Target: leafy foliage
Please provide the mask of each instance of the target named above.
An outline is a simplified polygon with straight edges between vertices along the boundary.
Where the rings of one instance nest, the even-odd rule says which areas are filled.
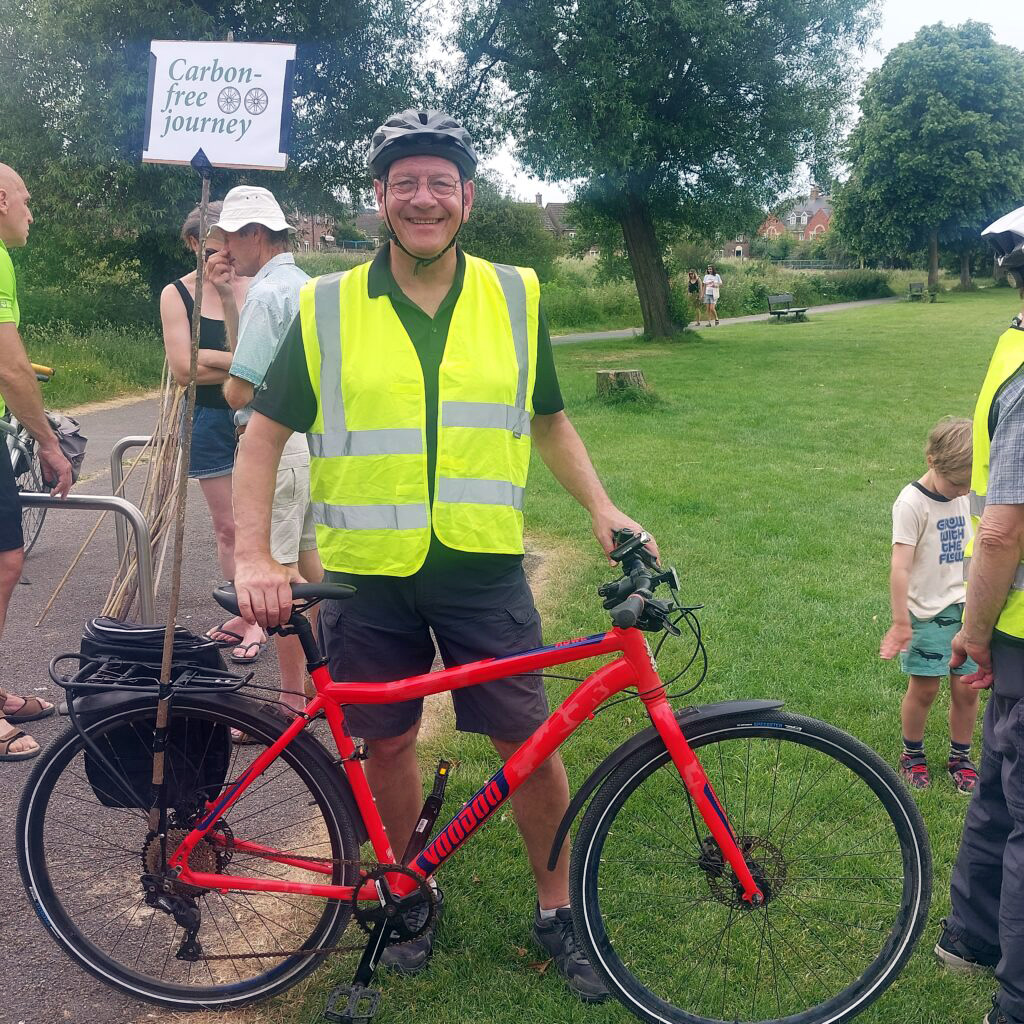
[[[551,280],[555,272],[555,260],[561,249],[560,243],[543,224],[542,211],[537,205],[518,201],[496,180],[478,173],[475,179],[475,195],[472,213],[460,232],[459,243],[468,253],[492,261],[530,267],[536,270],[541,281]]]
[[[425,85],[411,70],[421,40],[418,16],[408,0],[351,0],[343,4],[326,4],[313,0],[237,0],[230,5],[208,0],[185,4],[167,0],[0,0],[0,123],[4,124],[4,159],[24,176],[33,195],[39,225],[32,242],[40,261],[63,269],[85,255],[140,259],[154,287],[180,272],[181,246],[176,237],[182,219],[200,197],[196,176],[190,169],[140,163],[145,120],[149,39],[224,39],[230,31],[238,41],[279,41],[297,43],[291,163],[285,173],[216,171],[213,184],[215,197],[242,181],[266,185],[287,205],[312,211],[340,213],[344,194],[354,197],[369,186],[363,158],[371,131],[390,113],[415,101]]]
[[[993,41],[989,26],[969,21],[955,29],[941,24],[922,28],[912,40],[893,49],[880,68],[867,77],[861,99],[862,117],[851,134],[846,152],[852,169],[849,181],[836,193],[834,228],[859,255],[889,259],[903,257],[927,246],[931,238],[957,252],[975,249],[983,226],[1018,203],[1024,187],[1024,162],[1019,143],[1024,134],[1024,53]]]
[[[768,0],[758,5],[719,0],[699,5],[658,0],[645,3],[617,0],[581,4],[547,0],[474,0],[466,5],[459,37],[471,81],[500,93],[521,161],[540,177],[583,180],[576,203],[621,228],[638,288],[648,334],[669,333],[668,282],[662,255],[673,230],[682,227],[710,237],[749,224],[783,192],[798,161],[819,165],[831,155],[846,108],[853,58],[869,27],[870,0]]]

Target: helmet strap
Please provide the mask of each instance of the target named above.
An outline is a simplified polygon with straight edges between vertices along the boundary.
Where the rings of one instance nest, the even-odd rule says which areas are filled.
[[[455,244],[464,222],[465,203],[464,194],[464,180],[460,171],[460,216],[459,225],[453,237],[442,250],[433,256],[425,258],[419,257],[409,251],[401,241],[393,227],[387,209],[388,182],[386,176],[383,182],[384,200],[384,219],[394,243],[407,255],[415,261],[413,272],[414,276],[423,268],[428,267],[443,257]]]

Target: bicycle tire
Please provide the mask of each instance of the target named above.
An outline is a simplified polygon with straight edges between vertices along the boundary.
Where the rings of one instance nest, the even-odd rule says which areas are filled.
[[[25,446],[25,453],[19,453],[19,460],[27,463],[14,478],[18,492],[49,493],[44,483],[41,464],[34,439],[23,429],[19,429],[18,440]],[[47,511],[45,507],[36,507],[22,506],[23,551],[26,555],[30,552],[39,537]]]
[[[763,908],[743,906],[733,876],[690,799],[660,738],[655,736],[614,770],[590,803],[573,846],[570,879],[575,929],[593,964],[613,994],[635,1015],[654,1024],[770,1021],[774,1024],[839,1024],[857,1014],[886,991],[910,956],[926,921],[933,877],[927,831],[915,802],[891,768],[866,745],[826,723],[784,712],[694,724],[683,731],[699,758],[768,899]]]
[[[55,941],[90,974],[133,997],[182,1011],[238,1007],[270,997],[292,987],[320,964],[352,916],[349,902],[292,894],[205,891],[193,897],[203,916],[198,937],[205,955],[228,955],[229,960],[188,962],[177,958],[185,932],[170,915],[146,904],[141,883],[148,832],[145,811],[103,806],[84,773],[83,741],[74,728],[67,729],[41,755],[22,793],[16,828],[19,868],[33,907]],[[223,817],[236,839],[256,840],[273,832],[269,842],[302,855],[350,860],[359,858],[359,844],[329,755],[313,736],[301,732]],[[171,712],[172,728],[226,725],[243,730],[257,744],[232,746],[227,786],[282,732],[286,719],[245,698],[181,694],[175,697]],[[335,864],[330,874],[316,874],[235,849],[226,864],[202,869],[269,878],[300,876],[305,881],[353,884],[356,867]],[[109,757],[115,728],[151,729],[155,712],[152,696],[113,708],[87,731]],[[271,958],[247,957],[243,954],[281,951]],[[205,849],[202,853],[208,863],[215,856]],[[289,956],[299,949],[319,951]]]

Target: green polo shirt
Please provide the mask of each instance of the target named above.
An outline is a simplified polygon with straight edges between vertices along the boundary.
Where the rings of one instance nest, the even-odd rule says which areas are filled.
[[[425,386],[426,406],[428,477],[432,501],[435,472],[439,385],[438,376],[453,312],[463,286],[465,271],[465,255],[457,248],[457,266],[452,286],[432,318],[401,291],[390,269],[389,246],[383,245],[373,260],[368,275],[368,293],[371,298],[388,296],[420,359]],[[252,403],[253,409],[297,432],[306,433],[315,420],[317,403],[315,393],[309,378],[299,318],[295,318]],[[545,415],[557,413],[564,408],[555,370],[549,333],[541,310],[538,334],[537,368],[533,396],[534,413]],[[517,555],[485,555],[453,551],[433,537],[426,565],[472,562],[474,568],[489,568],[498,572],[523,558]]]
[[[17,294],[16,276],[10,255],[5,244],[0,239],[0,324],[13,323],[17,328],[20,324],[20,311]],[[0,416],[4,413],[6,407],[2,396],[0,396]]]

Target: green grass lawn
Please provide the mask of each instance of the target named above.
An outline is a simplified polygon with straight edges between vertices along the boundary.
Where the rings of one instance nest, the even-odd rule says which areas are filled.
[[[899,749],[898,707],[905,683],[897,665],[879,661],[877,647],[888,622],[887,582],[891,503],[903,485],[923,473],[922,447],[929,428],[944,414],[970,415],[994,342],[1017,308],[1015,294],[1003,289],[944,297],[939,304],[889,304],[787,324],[747,324],[702,331],[671,343],[605,342],[555,349],[565,403],[614,501],[656,534],[664,559],[678,567],[686,599],[706,605],[701,614],[710,663],[707,681],[694,699],[703,702],[742,697],[783,697],[791,710],[826,719],[855,734],[893,761]],[[632,1019],[617,1003],[587,1009],[565,993],[552,969],[541,974],[529,936],[533,888],[510,814],[490,823],[441,875],[449,903],[433,965],[417,979],[382,978],[383,1016],[390,1024],[529,1021],[620,1022]],[[980,1021],[994,987],[990,978],[963,981],[941,973],[930,953],[942,917],[948,910],[948,884],[966,805],[940,772],[948,742],[945,695],[934,708],[925,742],[938,781],[919,801],[930,830],[935,862],[935,884],[930,925],[910,966],[883,999],[859,1018],[867,1024],[966,1024]],[[538,463],[528,493],[527,521],[534,540],[557,559],[557,573],[544,598],[548,640],[596,632],[608,625],[593,591],[610,573],[591,538],[584,514]],[[574,789],[613,745],[645,724],[641,708],[629,702],[598,718],[573,739],[565,752]],[[447,801],[454,809],[497,764],[485,741],[453,735],[433,742],[424,759],[444,754],[459,760]],[[349,981],[353,960],[339,957],[303,990],[261,1011],[280,1021],[316,1021],[331,986]],[[595,370],[641,367],[659,400],[644,407],[600,404],[595,397]],[[665,676],[684,665],[689,651],[681,644],[663,651],[659,663]],[[551,682],[553,702],[570,684]]]

